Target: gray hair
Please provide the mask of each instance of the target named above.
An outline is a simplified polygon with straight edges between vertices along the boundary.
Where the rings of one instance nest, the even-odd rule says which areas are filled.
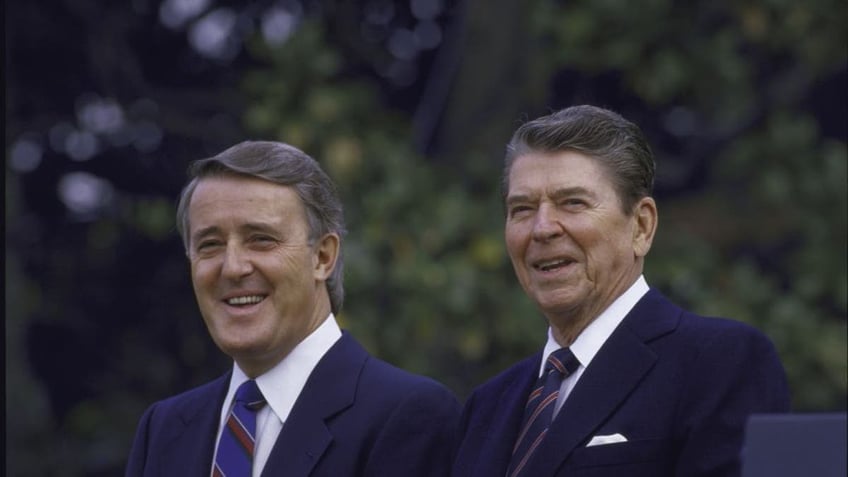
[[[505,202],[509,189],[509,176],[513,163],[518,157],[531,153],[555,153],[568,150],[582,153],[598,161],[610,172],[623,212],[629,216],[638,200],[652,195],[656,167],[653,154],[640,128],[615,112],[589,105],[577,105],[525,123],[516,130],[507,146],[502,181],[502,197]]]
[[[193,194],[200,180],[207,177],[226,175],[233,175],[257,178],[294,189],[304,206],[309,229],[309,241],[313,243],[328,233],[336,233],[341,241],[346,232],[342,206],[334,184],[314,159],[299,149],[283,143],[266,141],[244,141],[212,157],[196,161],[189,168],[189,181],[182,191],[177,208],[177,227],[187,253],[189,249],[189,223],[188,208]],[[335,267],[326,283],[333,313],[338,314],[342,307],[344,298],[343,277],[343,260],[340,248]]]

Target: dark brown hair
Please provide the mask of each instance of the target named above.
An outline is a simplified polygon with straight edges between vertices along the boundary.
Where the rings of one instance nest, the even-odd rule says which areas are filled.
[[[589,105],[580,105],[563,109],[555,113],[526,122],[516,130],[507,146],[502,181],[502,197],[505,202],[509,189],[509,176],[513,163],[518,157],[531,153],[555,153],[569,150],[579,152],[599,161],[610,173],[624,213],[629,215],[638,200],[652,195],[655,171],[654,157],[641,129],[615,112]]]

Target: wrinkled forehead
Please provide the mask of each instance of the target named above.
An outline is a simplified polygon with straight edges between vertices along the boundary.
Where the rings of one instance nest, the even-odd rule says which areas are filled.
[[[593,183],[611,185],[615,182],[614,175],[609,167],[599,158],[575,150],[565,150],[554,152],[530,152],[516,157],[508,171],[509,189],[530,185],[551,184],[559,186],[572,186],[577,182],[582,183],[589,181]]]

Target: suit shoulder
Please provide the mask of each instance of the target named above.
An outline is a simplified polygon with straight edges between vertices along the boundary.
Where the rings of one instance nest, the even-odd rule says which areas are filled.
[[[541,353],[537,353],[520,361],[507,368],[474,389],[472,394],[479,395],[499,394],[506,388],[514,386],[517,381],[525,379],[529,376],[533,376],[535,369],[540,365]]]
[[[404,393],[419,393],[424,391],[453,394],[446,386],[432,378],[402,369],[380,359],[369,355],[363,367],[361,378],[363,386],[396,389]]]
[[[704,366],[711,370],[723,369],[726,373],[731,374],[751,369],[757,369],[761,374],[784,375],[783,367],[777,349],[769,337],[760,330],[747,323],[727,318],[702,316],[689,312],[684,312],[674,336],[670,349],[689,349],[687,353],[678,355],[680,364],[689,363],[695,366]]]
[[[762,331],[747,323],[729,318],[704,316],[690,312],[684,311],[682,315],[679,331],[693,339],[705,344],[719,339],[726,342],[745,344],[771,344],[771,340]]]
[[[443,421],[440,426],[451,425],[459,416],[461,405],[454,392],[441,383],[431,378],[401,369],[379,359],[369,356],[364,364],[356,388],[357,401],[367,403],[368,413],[375,415],[374,422],[392,421],[395,416],[402,416],[407,421],[424,418],[426,422],[434,421]],[[415,426],[420,426],[425,424],[419,423]]]
[[[662,336],[673,330],[675,336],[679,339],[691,340],[693,346],[698,347],[709,343],[716,339],[728,340],[732,342],[755,343],[771,343],[763,332],[748,323],[728,318],[702,315],[682,308],[656,290],[652,290],[644,297],[633,311],[636,315],[634,320],[625,321],[636,333],[648,340],[658,336]]]
[[[229,373],[212,381],[205,383],[176,395],[165,398],[152,404],[148,410],[151,414],[154,409],[159,413],[197,408],[200,404],[204,404],[219,397],[223,398],[229,378]]]
[[[229,381],[229,372],[227,374],[219,377],[214,380],[207,382],[178,394],[165,399],[164,402],[177,402],[186,400],[190,401],[198,399],[208,399],[209,395],[220,392],[227,387],[226,386]]]

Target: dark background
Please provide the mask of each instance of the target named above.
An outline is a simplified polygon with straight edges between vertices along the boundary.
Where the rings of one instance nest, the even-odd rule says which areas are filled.
[[[347,300],[339,321],[381,358],[443,381],[464,398],[472,387],[542,345],[545,324],[515,281],[502,242],[502,217],[497,188],[504,145],[519,122],[572,104],[591,103],[614,109],[643,127],[657,155],[660,228],[645,271],[649,283],[696,312],[730,317],[754,324],[772,337],[786,366],[798,412],[846,409],[846,344],[848,181],[846,152],[848,12],[837,0],[710,2],[597,0],[593,2],[416,0],[316,1],[133,0],[124,2],[20,0],[5,3],[6,153],[6,388],[7,476],[120,475],[137,421],[147,405],[221,374],[230,364],[209,339],[195,306],[186,262],[173,224],[174,206],[188,163],[248,138],[285,140],[317,158],[341,188],[350,234],[344,244]]]

